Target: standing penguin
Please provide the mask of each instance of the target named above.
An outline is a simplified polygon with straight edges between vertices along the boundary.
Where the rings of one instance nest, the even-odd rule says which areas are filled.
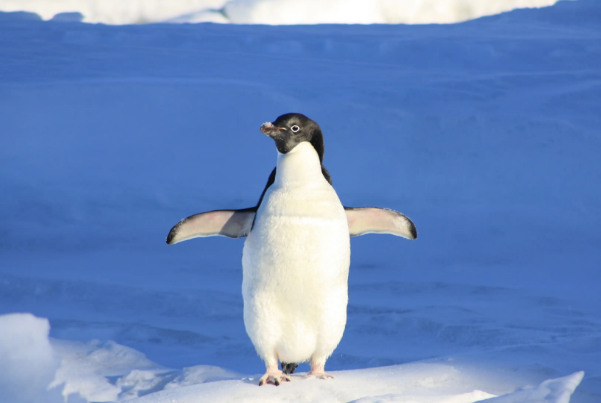
[[[244,321],[247,333],[267,368],[258,385],[269,383],[277,385],[291,379],[287,376],[294,371],[299,363],[309,361],[312,369],[306,375],[325,379],[333,377],[324,372],[325,362],[340,342],[345,328],[348,297],[348,277],[350,261],[350,237],[370,233],[387,233],[411,239],[417,239],[416,228],[407,217],[393,210],[374,208],[344,208],[331,184],[330,175],[323,165],[324,145],[321,129],[316,123],[302,114],[289,113],[261,126],[261,131],[274,140],[278,153],[277,165],[272,172],[256,207],[239,210],[221,210],[198,214],[184,219],[170,230],[167,240],[168,245],[196,237],[223,236],[234,238],[246,237],[242,255],[243,277]],[[282,371],[278,369],[278,360],[282,363]]]

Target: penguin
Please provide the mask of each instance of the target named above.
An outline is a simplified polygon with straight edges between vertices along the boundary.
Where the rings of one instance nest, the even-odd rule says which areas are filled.
[[[173,244],[196,237],[219,236],[234,238],[246,237],[242,253],[244,316],[245,329],[258,354],[265,363],[266,371],[259,381],[259,385],[286,383],[299,363],[309,361],[311,369],[306,376],[322,379],[333,378],[325,370],[325,364],[341,340],[346,324],[350,259],[350,237],[373,233],[391,234],[413,240],[417,238],[416,227],[408,217],[394,210],[371,207],[344,207],[332,185],[331,177],[323,163],[325,149],[322,131],[318,124],[304,115],[297,113],[287,113],[261,126],[260,130],[274,140],[277,151],[277,164],[271,173],[256,206],[238,210],[218,210],[197,214],[184,219],[172,228],[167,237],[167,244]]]

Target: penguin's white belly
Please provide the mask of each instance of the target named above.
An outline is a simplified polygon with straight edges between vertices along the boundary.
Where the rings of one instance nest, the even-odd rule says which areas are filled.
[[[258,211],[254,227],[245,242],[243,252],[243,281],[244,319],[247,332],[261,357],[267,362],[279,359],[284,362],[297,363],[311,359],[324,360],[331,354],[340,341],[345,327],[348,296],[348,273],[350,261],[350,241],[346,214],[334,190],[326,181],[322,180],[305,186],[297,187],[270,186]]]

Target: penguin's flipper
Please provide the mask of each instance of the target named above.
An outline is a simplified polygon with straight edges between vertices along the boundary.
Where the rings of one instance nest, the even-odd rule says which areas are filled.
[[[191,216],[182,220],[172,228],[168,235],[166,242],[170,245],[183,241],[198,237],[223,236],[233,238],[238,238],[247,236],[251,229],[256,212],[256,207],[239,210],[219,210],[202,213]]]
[[[417,239],[417,231],[415,226],[409,218],[402,214],[394,210],[371,207],[353,208],[345,207],[348,223],[350,236],[358,236],[370,233],[381,233],[390,234],[403,237],[412,240]]]

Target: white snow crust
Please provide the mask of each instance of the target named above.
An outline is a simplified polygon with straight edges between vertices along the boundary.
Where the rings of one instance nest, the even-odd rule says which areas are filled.
[[[232,23],[247,24],[268,24],[272,25],[293,24],[414,24],[454,23],[508,11],[518,8],[541,7],[553,5],[558,0],[393,0],[234,0],[225,4],[224,13]]]
[[[175,401],[179,403],[222,402],[348,402],[365,403],[388,402],[445,403],[469,403],[483,400],[501,403],[568,403],[571,395],[582,379],[583,371],[562,378],[546,380],[536,387],[531,387],[495,398],[495,395],[473,388],[485,376],[464,363],[444,362],[425,362],[369,369],[331,372],[336,378],[330,381],[307,379],[303,373],[292,375],[292,381],[279,387],[257,387],[256,382],[259,375],[246,376],[214,366],[198,366],[174,370],[153,363],[139,352],[111,341],[103,343],[95,339],[87,343],[48,339],[49,324],[47,320],[28,314],[0,315],[0,355],[4,368],[0,375],[0,395],[10,403],[31,402],[117,402],[162,403]]]
[[[0,400],[4,402],[16,403],[43,402],[52,403],[61,401],[60,390],[50,388],[59,365],[59,361],[50,344],[48,337],[50,327],[47,319],[37,318],[30,314],[16,314],[0,315]]]
[[[46,22],[24,13],[0,13],[0,316],[0,403],[150,402],[253,401],[468,402],[472,401],[597,403],[601,401],[601,232],[601,113],[601,2],[581,0],[559,2],[551,7],[518,10],[452,25],[344,25],[276,26],[221,24],[164,24],[122,25],[82,24],[71,14]],[[414,241],[383,235],[368,235],[351,239],[348,320],[343,338],[325,367],[337,377],[330,382],[303,378],[309,365],[301,364],[291,383],[280,386],[255,386],[265,369],[244,329],[241,290],[241,239],[207,238],[165,246],[167,231],[182,218],[202,211],[255,206],[278,155],[272,141],[259,131],[260,124],[287,112],[301,112],[316,120],[323,129],[326,146],[324,163],[345,206],[378,206],[402,211],[416,224],[420,237]]]
[[[392,402],[437,403],[470,403],[480,401],[495,403],[567,403],[570,396],[582,378],[584,373],[580,372],[561,378],[548,380],[537,386],[498,397],[477,389],[470,390],[473,386],[474,373],[446,364],[423,363],[403,365],[373,369],[332,372],[337,378],[329,382],[321,382],[315,379],[304,379],[302,374],[292,377],[292,381],[279,388],[258,388],[253,381],[257,378],[209,383],[157,393],[131,401],[137,403],[159,403],[176,401],[180,403],[225,402],[273,403],[282,402],[336,402],[369,403]]]
[[[299,24],[414,24],[453,23],[522,8],[543,7],[555,4],[558,0],[230,0],[174,0],[167,2],[156,0],[51,0],[0,0],[0,11],[12,12],[21,11],[36,13],[46,20],[53,19],[57,14],[78,12],[82,14],[85,22],[113,24],[136,24],[154,22],[203,22],[282,25]]]
[[[51,20],[56,14],[71,12],[78,12],[82,14],[85,22],[94,23],[117,24],[140,24],[164,21],[179,17],[189,16],[189,20],[193,21],[190,14],[202,11],[221,8],[227,0],[174,0],[166,2],[161,0],[55,0],[0,0],[0,11],[10,12],[23,11],[38,14],[43,20]]]

